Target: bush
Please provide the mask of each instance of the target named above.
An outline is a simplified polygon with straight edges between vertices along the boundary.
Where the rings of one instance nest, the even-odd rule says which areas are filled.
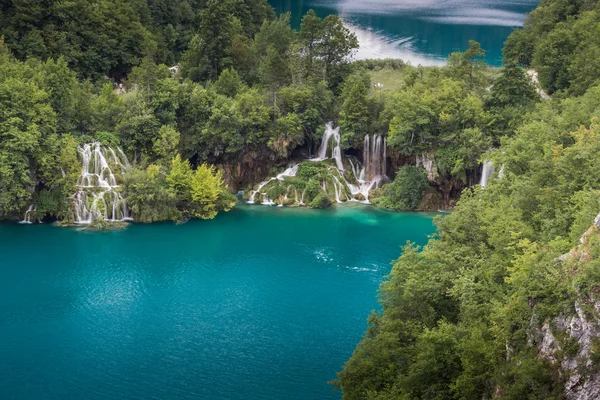
[[[328,196],[324,194],[320,194],[312,200],[309,205],[310,207],[315,208],[326,208],[331,205],[331,201]]]
[[[382,188],[382,196],[373,200],[374,204],[383,208],[401,211],[406,210],[413,210],[417,208],[421,201],[425,191],[429,188],[429,184],[425,170],[421,167],[409,166],[404,166],[399,169],[393,182],[386,185]]]

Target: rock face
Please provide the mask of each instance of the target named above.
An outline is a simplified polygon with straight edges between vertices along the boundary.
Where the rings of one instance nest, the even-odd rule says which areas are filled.
[[[436,182],[439,175],[433,152],[416,156],[416,167],[421,166],[427,171],[427,175],[430,182]]]
[[[574,314],[569,316],[562,315],[544,323],[540,329],[533,329],[530,338],[530,345],[534,342],[533,337],[542,338],[536,342],[541,357],[558,366],[561,373],[565,378],[565,398],[569,400],[585,400],[600,399],[600,368],[596,365],[598,361],[600,340],[600,300],[596,299],[582,298],[578,296],[574,303]],[[581,237],[579,247],[559,258],[563,262],[573,261],[580,262],[589,261],[589,240],[591,236],[600,234],[600,214],[595,218],[593,226]]]
[[[272,153],[265,151],[249,151],[241,156],[228,158],[227,156],[213,162],[218,168],[223,170],[223,177],[226,184],[232,192],[236,192],[253,183],[262,181],[269,175],[272,168],[283,164],[287,161],[277,159]]]
[[[575,304],[576,315],[568,317],[557,317],[550,323],[546,322],[541,329],[542,341],[539,346],[540,356],[555,364],[560,365],[561,373],[566,377],[565,390],[565,397],[569,400],[583,400],[600,399],[600,373],[593,372],[593,363],[592,359],[594,343],[600,335],[600,321],[597,317],[600,313],[600,301],[594,302],[595,316],[586,316],[578,300]],[[555,354],[565,351],[565,343],[570,343],[568,347],[578,349],[575,353],[566,353],[560,361]],[[557,335],[567,335],[561,340],[557,339]]]

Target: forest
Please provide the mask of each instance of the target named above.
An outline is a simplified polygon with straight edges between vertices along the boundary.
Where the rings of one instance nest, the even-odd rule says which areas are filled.
[[[445,68],[414,67],[397,60],[351,61],[358,42],[335,14],[321,19],[311,10],[304,16],[299,30],[291,29],[289,13],[276,16],[266,1],[250,0],[164,3],[135,1],[115,2],[105,0],[90,2],[5,2],[0,11],[0,82],[2,86],[0,160],[0,219],[18,219],[35,208],[34,219],[70,222],[79,218],[74,203],[81,171],[79,147],[86,143],[100,142],[103,146],[122,149],[132,164],[116,177],[115,188],[126,201],[134,220],[144,222],[214,217],[216,211],[230,209],[236,201],[232,194],[244,189],[247,197],[260,181],[283,171],[289,164],[314,155],[329,120],[340,126],[342,152],[360,154],[366,134],[387,138],[387,185],[372,192],[369,199],[378,206],[398,210],[449,208],[454,205],[463,189],[478,182],[482,161],[503,136],[511,135],[525,113],[540,100],[523,69],[513,62],[500,71],[489,68],[482,61],[485,52],[476,42],[464,43],[468,50],[452,54]],[[304,202],[320,208],[335,202],[333,191],[305,174],[305,180],[288,178],[295,188],[311,187]],[[396,87],[380,89],[373,84],[374,73],[391,76]],[[414,167],[416,157],[436,161],[429,174],[421,167]],[[190,170],[177,176],[188,187],[184,191],[172,176],[181,165]],[[204,165],[212,173],[202,175],[209,181],[197,181],[196,169]],[[275,188],[276,201],[283,202],[282,190]],[[200,187],[213,191],[204,197]]]
[[[599,51],[596,31],[600,15],[596,1],[564,1],[544,0],[528,17],[524,29],[515,31],[506,42],[504,77],[514,65],[537,70],[542,87],[553,95],[550,100],[523,107],[511,99],[500,115],[518,115],[493,137],[499,147],[490,156],[496,169],[487,188],[477,186],[464,190],[454,212],[438,221],[437,232],[423,248],[407,243],[380,291],[381,312],[372,313],[365,336],[334,382],[343,392],[343,399],[566,399],[597,398],[600,361],[600,341],[596,328],[599,318],[600,181],[597,167],[600,161],[600,88],[593,55]],[[500,101],[515,93],[509,90],[498,95]]]
[[[249,193],[263,180],[281,173],[284,184],[273,186],[271,198],[288,199],[281,186],[309,188],[305,204],[321,208],[336,202],[330,189],[332,159],[298,165],[296,177],[282,176],[291,163],[313,157],[330,121],[339,127],[339,146],[345,155],[360,158],[368,136],[379,135],[388,144],[384,160],[389,180],[371,193],[373,205],[399,210],[452,208],[452,212],[437,220],[437,232],[423,248],[407,243],[380,291],[381,311],[372,313],[365,336],[333,383],[346,399],[571,399],[585,391],[600,367],[599,335],[577,335],[568,327],[574,320],[585,327],[598,320],[600,176],[600,64],[595,62],[600,54],[600,7],[596,0],[543,0],[506,42],[503,68],[489,68],[484,62],[485,50],[476,42],[465,43],[464,51],[453,53],[444,67],[413,66],[398,60],[351,60],[359,42],[335,15],[320,18],[311,11],[304,16],[299,30],[291,29],[289,14],[276,15],[265,0],[93,1],[8,0],[0,8],[0,219],[20,219],[29,208],[38,220],[74,222],[77,212],[73,196],[81,187],[81,148],[92,143],[121,150],[126,157],[114,156],[111,167],[124,166],[111,187],[126,199],[133,220],[143,222],[211,217],[234,206],[239,189]],[[484,162],[494,169],[485,188],[478,184]],[[373,84],[388,76],[384,88]]]

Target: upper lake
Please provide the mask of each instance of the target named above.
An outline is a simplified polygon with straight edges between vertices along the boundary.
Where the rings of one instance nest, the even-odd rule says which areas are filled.
[[[400,58],[414,65],[436,65],[443,64],[451,52],[466,50],[469,40],[479,41],[486,52],[486,63],[495,66],[501,65],[504,42],[513,29],[523,25],[525,15],[537,6],[539,0],[487,0],[483,1],[461,0],[276,0],[268,0],[277,12],[292,12],[292,26],[298,29],[302,16],[312,8],[321,18],[331,14],[336,14],[342,19],[347,27],[355,33],[361,46],[356,55],[355,59],[378,58]]]

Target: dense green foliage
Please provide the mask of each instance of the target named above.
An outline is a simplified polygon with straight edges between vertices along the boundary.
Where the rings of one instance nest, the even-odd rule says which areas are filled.
[[[233,191],[239,189],[240,177],[232,177],[232,166],[264,164],[262,171],[287,163],[294,154],[309,154],[319,143],[326,120],[337,119],[341,128],[343,150],[361,150],[364,136],[376,134],[387,136],[388,147],[395,158],[427,154],[435,157],[438,178],[434,184],[446,201],[474,182],[482,159],[500,137],[512,135],[525,110],[533,107],[538,98],[523,71],[514,65],[499,74],[490,70],[479,60],[485,52],[473,41],[467,51],[452,54],[446,68],[414,68],[396,60],[348,62],[359,43],[335,15],[320,19],[311,10],[303,17],[299,32],[291,29],[288,13],[276,18],[265,0],[232,0],[199,2],[181,1],[174,4],[127,2],[118,4],[117,13],[94,14],[113,3],[94,2],[81,6],[81,15],[76,18],[67,13],[68,6],[56,3],[24,4],[15,1],[4,4],[3,15],[22,18],[7,18],[3,26],[6,43],[3,65],[12,71],[3,76],[12,79],[13,72],[45,93],[53,122],[35,123],[54,135],[39,135],[44,146],[54,146],[62,140],[70,142],[72,156],[77,142],[97,140],[112,147],[122,147],[139,171],[131,175],[150,185],[157,183],[146,177],[148,165],[160,166],[158,176],[168,175],[173,157],[191,160],[193,168],[205,162],[230,168],[224,179]],[[30,155],[27,161],[5,168],[10,188],[2,192],[9,206],[0,215],[14,217],[22,213],[39,193],[58,187],[52,179],[64,179],[60,167],[46,167]],[[389,71],[397,82],[397,90],[378,90],[373,81],[375,71]],[[59,184],[66,195],[73,190],[75,175],[63,167],[69,180]],[[177,201],[177,212],[156,211],[163,217],[185,216],[183,202]],[[181,60],[179,72],[171,73],[165,64]],[[46,71],[34,80],[23,68]],[[47,215],[64,215],[65,202],[60,207]],[[46,147],[38,155],[60,154]],[[261,175],[243,183],[251,185],[265,176]],[[68,18],[72,25],[58,24],[59,18]],[[414,200],[407,205],[386,207],[414,208]],[[90,12],[97,23],[86,23]],[[57,41],[54,35],[63,35],[66,42]],[[335,200],[329,186],[329,204]],[[398,185],[389,188],[390,193],[400,190]],[[33,106],[22,104],[23,110],[31,110]],[[83,38],[78,43],[71,42],[73,37]],[[123,82],[123,90],[114,86]],[[354,185],[356,178],[346,177]],[[37,38],[35,43],[24,38]]]
[[[599,31],[600,11],[597,0],[571,0],[567,1],[543,0],[537,8],[529,14],[525,28],[512,34],[507,41],[504,52],[506,60],[534,68],[539,74],[540,83],[550,93],[565,91],[570,95],[580,95],[596,83],[600,77],[598,62],[600,55],[600,39]]]
[[[211,17],[210,24],[215,22],[211,7],[219,3],[194,0],[130,0],[120,1],[108,0],[40,1],[7,0],[0,3],[0,36],[4,36],[9,47],[18,58],[35,57],[41,59],[64,57],[69,66],[83,78],[97,78],[103,75],[119,78],[125,75],[150,52],[158,63],[175,64],[186,49],[195,32],[203,26],[205,14]],[[272,18],[274,14],[270,6],[263,0],[238,0],[224,3],[222,7],[230,7],[225,10],[243,28],[239,33],[249,38],[258,30],[264,19]]]
[[[203,164],[193,171],[188,161],[182,161],[178,154],[172,161],[170,171],[166,173],[165,168],[158,165],[152,164],[145,170],[136,169],[128,172],[124,177],[124,187],[128,202],[137,220],[147,222],[166,220],[179,220],[183,218],[196,217],[204,219],[214,218],[219,210],[228,210],[233,207],[236,201],[234,196],[226,190],[222,177],[221,171],[215,171],[213,167],[209,167]]]
[[[552,92],[564,90],[563,94],[536,106],[536,94],[523,84],[524,72],[513,64],[507,65],[483,103],[467,99],[456,85],[450,92],[457,100],[449,116],[450,125],[466,126],[462,133],[480,131],[488,135],[486,147],[498,143],[501,147],[489,155],[498,169],[487,187],[465,190],[454,212],[438,220],[438,233],[421,249],[408,243],[380,290],[382,312],[371,314],[368,330],[336,381],[345,399],[563,399],[568,372],[560,371],[562,359],[578,360],[579,346],[572,337],[549,324],[557,342],[549,357],[540,353],[542,325],[559,316],[572,316],[577,301],[592,319],[600,318],[590,305],[597,301],[599,228],[592,223],[600,211],[600,126],[596,117],[600,111],[600,93],[593,70],[582,71],[579,57],[588,57],[596,44],[594,2],[568,2],[547,0],[531,14],[524,30],[515,32],[507,41],[506,58],[537,68],[543,85]],[[435,130],[445,118],[432,125],[432,116],[422,104],[433,90],[426,86],[421,95],[399,100],[405,109],[390,126],[390,139],[406,147],[443,139],[447,129]],[[490,115],[482,120],[461,117],[461,103],[486,110]],[[592,365],[582,370],[583,378],[597,370],[598,346],[591,348]],[[417,142],[410,132],[420,132]]]
[[[319,140],[327,114],[333,110],[334,94],[350,69],[348,57],[357,46],[356,39],[334,15],[323,20],[308,12],[300,32],[291,31],[288,14],[277,18],[265,0],[200,1],[183,1],[170,4],[157,2],[25,3],[14,1],[3,3],[0,18],[4,39],[0,44],[0,177],[0,218],[19,218],[32,203],[38,218],[70,219],[71,196],[81,167],[77,162],[77,145],[95,140],[113,148],[121,147],[133,162],[132,170],[121,179],[135,218],[146,221],[214,216],[213,204],[218,210],[231,207],[231,198],[221,190],[225,184],[222,174],[206,166],[215,179],[203,189],[194,182],[204,163],[218,164],[239,162],[249,155],[260,158],[285,161],[296,148]],[[168,181],[178,156],[191,163],[190,191],[174,190]],[[172,73],[163,62],[174,63],[182,56],[181,73]],[[209,200],[199,199],[202,189]]]
[[[418,207],[423,197],[424,192],[429,188],[429,184],[426,171],[422,167],[408,166],[403,166],[396,172],[396,176],[393,182],[384,186],[382,190],[382,195],[374,199],[373,203],[378,206],[384,208],[399,211],[413,210]]]

